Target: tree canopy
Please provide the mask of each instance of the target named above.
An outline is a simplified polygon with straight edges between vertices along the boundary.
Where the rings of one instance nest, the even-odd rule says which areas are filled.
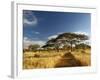
[[[71,33],[69,32],[67,33],[65,33],[58,35],[58,37],[54,39],[54,38],[46,42],[48,43],[46,43],[47,45],[54,44],[54,46],[58,48],[60,45],[61,44],[67,45],[66,44],[66,43],[71,45],[70,46],[71,52],[72,50],[73,43],[75,46],[77,43],[84,42],[86,40],[88,40],[88,36],[84,34]]]

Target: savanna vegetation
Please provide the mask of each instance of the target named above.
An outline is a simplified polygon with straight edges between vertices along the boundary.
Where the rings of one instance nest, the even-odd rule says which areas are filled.
[[[76,67],[81,66],[79,67],[86,66],[90,66],[91,64],[91,46],[85,41],[89,39],[89,37],[88,36],[84,34],[68,33],[62,33],[64,34],[60,34],[55,38],[53,38],[47,41],[45,45],[41,46],[37,44],[31,45],[28,46],[28,48],[23,50],[23,69],[28,69],[45,68],[51,68],[68,67]]]

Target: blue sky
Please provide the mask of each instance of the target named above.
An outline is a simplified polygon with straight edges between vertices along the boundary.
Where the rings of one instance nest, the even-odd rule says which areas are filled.
[[[90,35],[91,31],[91,15],[88,13],[79,13],[63,12],[54,12],[48,11],[50,12],[46,11],[35,11],[27,10],[23,10],[23,32],[24,42],[26,45],[33,44],[37,44],[37,43],[41,45],[43,45],[48,39],[56,37],[58,34],[66,32],[73,32],[82,33]]]

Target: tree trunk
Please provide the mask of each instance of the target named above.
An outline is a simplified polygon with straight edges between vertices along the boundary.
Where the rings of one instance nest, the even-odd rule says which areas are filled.
[[[73,49],[72,46],[72,41],[70,42],[71,46],[71,53]]]

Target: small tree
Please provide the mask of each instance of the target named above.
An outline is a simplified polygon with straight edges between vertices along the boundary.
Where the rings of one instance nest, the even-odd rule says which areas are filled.
[[[28,48],[30,51],[33,51],[37,50],[38,47],[39,49],[40,45],[36,44],[33,45],[29,45]]]

